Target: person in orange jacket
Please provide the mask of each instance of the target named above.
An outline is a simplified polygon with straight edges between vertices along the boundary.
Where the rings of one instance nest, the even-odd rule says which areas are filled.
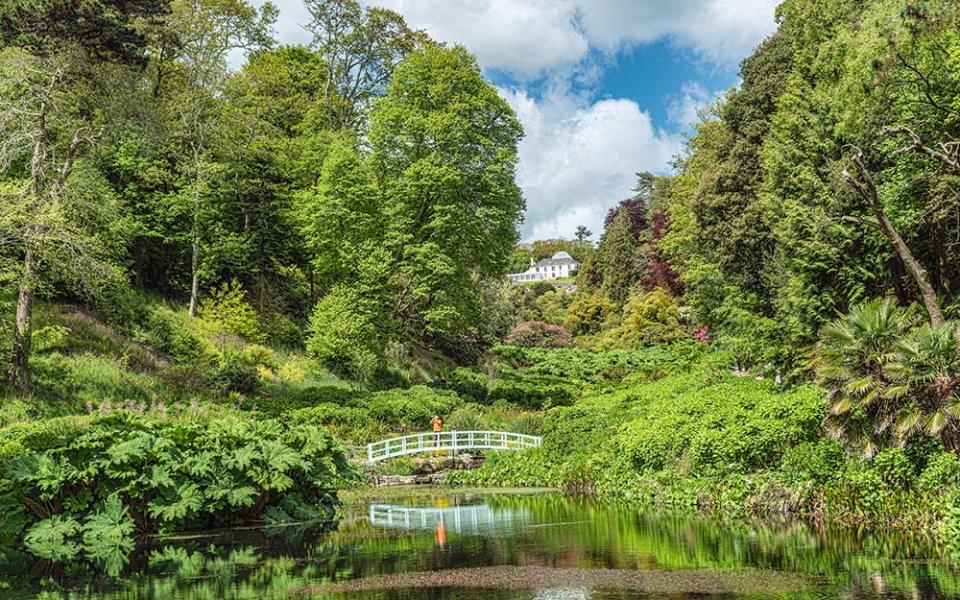
[[[443,422],[439,416],[435,415],[430,422],[430,426],[431,425],[435,434],[435,444],[439,449],[440,443],[440,433],[442,432]]]

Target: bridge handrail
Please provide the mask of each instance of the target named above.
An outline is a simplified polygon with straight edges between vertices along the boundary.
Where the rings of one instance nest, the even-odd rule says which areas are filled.
[[[504,450],[513,450],[541,446],[542,437],[525,434],[499,431],[480,430],[460,431],[453,430],[440,432],[426,432],[390,438],[367,444],[368,463],[394,457],[435,450],[499,449]]]

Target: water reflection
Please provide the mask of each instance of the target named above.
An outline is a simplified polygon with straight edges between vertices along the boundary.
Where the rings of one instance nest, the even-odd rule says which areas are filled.
[[[733,573],[761,579],[781,573],[798,573],[809,583],[809,590],[716,595],[725,598],[854,598],[858,599],[941,598],[960,599],[960,572],[955,564],[942,559],[935,543],[924,537],[819,529],[803,523],[728,523],[673,516],[652,515],[623,506],[550,494],[488,494],[468,496],[437,491],[409,497],[360,503],[350,507],[332,530],[285,528],[270,530],[233,530],[196,538],[141,544],[121,577],[106,577],[90,564],[59,565],[40,562],[12,551],[0,555],[0,597],[19,600],[90,599],[102,600],[151,599],[281,599],[311,597],[302,593],[309,586],[344,586],[407,574],[410,579],[356,591],[319,592],[313,597],[365,599],[433,598],[442,599],[486,598],[563,600],[637,598],[638,591],[574,581],[571,572],[677,573],[677,598],[706,597],[686,592],[701,573]],[[441,571],[451,574],[457,573],[490,573],[506,583],[498,590],[474,589],[454,577],[428,589],[417,587],[420,576]],[[541,574],[545,585],[522,581],[526,573]],[[496,569],[514,569],[504,575]]]
[[[445,539],[447,529],[458,534],[481,535],[505,535],[513,533],[532,523],[532,514],[528,509],[496,508],[486,504],[471,504],[463,505],[414,507],[391,504],[371,504],[369,510],[369,521],[374,528],[393,528],[407,530],[429,530],[434,531],[438,540]]]

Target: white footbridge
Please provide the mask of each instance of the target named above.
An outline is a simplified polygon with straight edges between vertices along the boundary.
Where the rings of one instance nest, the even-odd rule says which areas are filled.
[[[387,439],[368,444],[367,449],[368,462],[373,463],[395,457],[425,452],[439,451],[482,450],[519,450],[538,447],[542,444],[542,437],[517,433],[498,431],[446,431],[438,433],[434,432],[421,433]]]

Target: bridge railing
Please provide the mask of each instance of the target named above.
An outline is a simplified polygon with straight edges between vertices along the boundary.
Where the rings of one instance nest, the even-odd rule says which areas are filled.
[[[542,439],[538,436],[517,433],[497,431],[445,431],[443,432],[426,432],[382,440],[367,445],[368,462],[376,462],[390,458],[423,452],[448,450],[452,451],[473,449],[516,450],[541,446]]]

